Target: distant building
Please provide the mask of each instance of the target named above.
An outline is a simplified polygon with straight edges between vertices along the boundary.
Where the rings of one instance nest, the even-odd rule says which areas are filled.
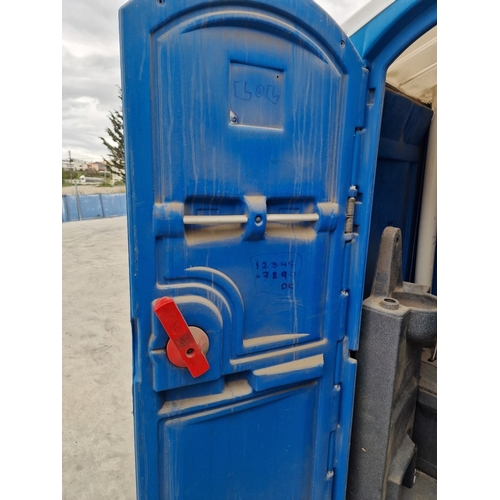
[[[95,162],[87,163],[87,168],[88,170],[92,170],[98,172],[105,172],[106,170],[106,165],[102,162],[96,162],[98,161]]]
[[[105,172],[107,171],[105,163],[100,161],[89,162],[76,158],[72,158],[70,163],[68,158],[62,160],[62,168],[66,170],[71,170],[80,171],[91,170],[97,172]]]
[[[87,167],[87,162],[84,161],[76,158],[72,158],[70,163],[69,159],[63,159],[62,162],[62,168],[66,170],[77,170],[75,171],[85,170]]]

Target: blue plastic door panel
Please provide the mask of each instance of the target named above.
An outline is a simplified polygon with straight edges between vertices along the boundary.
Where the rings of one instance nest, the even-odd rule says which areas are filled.
[[[350,243],[353,237],[352,202],[356,189],[351,185],[356,153],[356,129],[362,126],[366,99],[366,72],[356,51],[338,26],[313,2],[266,1],[132,0],[120,12],[126,150],[131,302],[134,349],[134,408],[138,499],[289,500],[331,499],[336,491],[344,492],[346,463],[337,460],[347,450],[355,366],[348,358],[346,336]],[[188,325],[202,330],[208,338],[208,371],[195,379],[186,368],[175,366],[166,353],[169,336],[153,309],[163,297],[172,297]]]

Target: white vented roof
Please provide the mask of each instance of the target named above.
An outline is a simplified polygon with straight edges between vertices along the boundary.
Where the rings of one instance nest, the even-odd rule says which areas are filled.
[[[387,74],[387,83],[394,87],[403,93],[426,103],[432,102],[434,92],[437,85],[437,28],[436,26],[419,39],[400,55],[388,69]]]
[[[410,46],[389,68],[387,74],[387,82],[403,93],[425,103],[431,103],[437,82],[437,27],[435,27]],[[320,6],[336,21],[349,36],[353,34],[396,0],[313,0]]]
[[[397,0],[313,0],[319,5],[337,22],[349,37],[390,5]]]

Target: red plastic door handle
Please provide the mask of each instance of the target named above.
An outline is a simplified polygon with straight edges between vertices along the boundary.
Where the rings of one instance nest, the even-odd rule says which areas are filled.
[[[154,308],[155,313],[170,339],[174,343],[178,350],[181,358],[184,362],[190,373],[195,378],[201,376],[209,370],[210,366],[200,346],[196,341],[179,309],[175,303],[174,299],[169,297],[164,297],[156,301]]]

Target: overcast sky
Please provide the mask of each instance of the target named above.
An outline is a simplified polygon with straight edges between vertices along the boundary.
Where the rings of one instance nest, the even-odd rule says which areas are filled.
[[[106,137],[105,129],[109,126],[108,112],[120,107],[117,87],[120,83],[120,72],[118,10],[127,1],[123,0],[63,0],[62,5],[62,158],[67,159],[70,150],[72,157],[90,161],[99,160],[108,153],[99,137]],[[369,0],[317,0],[325,9],[334,8],[336,20],[341,23],[354,11]]]
[[[120,83],[120,69],[118,23],[118,10],[126,0],[63,0],[62,9],[62,157],[67,158],[70,149],[72,157],[87,160],[99,159],[107,154],[107,150],[102,144],[98,136],[106,136],[105,130],[109,123],[107,116],[110,110],[119,108],[120,104],[117,87]]]

